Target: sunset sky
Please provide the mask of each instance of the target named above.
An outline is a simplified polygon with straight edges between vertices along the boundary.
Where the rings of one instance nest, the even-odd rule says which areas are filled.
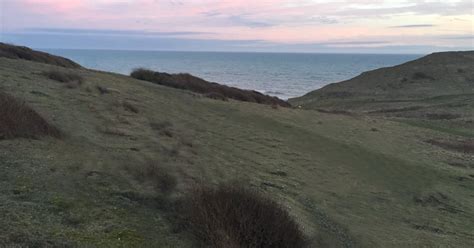
[[[206,51],[258,51],[281,52],[352,52],[397,53],[425,53],[446,50],[463,50],[474,49],[474,8],[472,0],[445,0],[441,1],[423,0],[400,0],[396,1],[368,0],[353,1],[345,0],[334,1],[320,0],[236,0],[232,1],[200,0],[0,0],[0,41],[42,48],[130,49],[135,50],[183,50]]]

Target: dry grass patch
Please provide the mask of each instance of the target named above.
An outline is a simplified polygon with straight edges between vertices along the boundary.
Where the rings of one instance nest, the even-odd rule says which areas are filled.
[[[5,93],[0,92],[0,139],[27,138],[36,138],[39,136],[44,136],[61,137],[61,132],[57,128],[50,124],[41,116],[35,111],[23,102]]]
[[[173,125],[171,122],[167,121],[163,121],[159,122],[154,122],[150,123],[150,126],[153,130],[158,131],[159,134],[163,136],[172,137],[173,137],[172,127]]]
[[[139,109],[135,106],[129,102],[123,102],[123,104],[122,104],[125,110],[129,112],[135,113],[139,113]]]

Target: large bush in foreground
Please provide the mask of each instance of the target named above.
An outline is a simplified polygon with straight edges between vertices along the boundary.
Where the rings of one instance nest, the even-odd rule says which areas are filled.
[[[0,139],[25,138],[35,138],[39,136],[50,135],[48,136],[59,137],[61,132],[55,127],[50,124],[36,112],[24,103],[5,93],[0,92]]]
[[[191,192],[182,203],[183,213],[187,226],[202,246],[209,247],[257,247],[261,248],[270,247],[291,247],[293,248],[304,247],[306,243],[303,232],[284,208],[272,200],[253,190],[233,185],[223,185],[216,188],[204,187],[200,187]]]

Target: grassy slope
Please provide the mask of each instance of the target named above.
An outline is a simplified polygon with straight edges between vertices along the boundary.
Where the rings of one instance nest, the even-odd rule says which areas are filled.
[[[474,50],[464,52],[451,52],[435,53],[413,61],[397,66],[379,69],[364,73],[350,80],[332,84],[298,98],[290,99],[290,103],[301,106],[306,109],[320,109],[339,110],[388,117],[395,121],[399,121],[411,125],[441,131],[451,135],[456,135],[469,138],[474,138],[474,69]]]
[[[70,70],[37,63],[0,58],[0,89],[25,100],[66,134],[62,140],[47,138],[39,140],[0,140],[0,217],[5,224],[0,227],[0,240],[27,240],[32,244],[49,242],[56,244],[67,242],[84,245],[109,246],[140,246],[187,247],[191,246],[185,234],[172,232],[172,225],[155,203],[156,193],[145,184],[130,177],[127,172],[151,159],[165,165],[180,178],[178,194],[196,182],[215,183],[238,179],[247,184],[260,188],[285,205],[316,241],[338,247],[362,246],[405,247],[435,246],[470,247],[474,242],[472,216],[474,212],[474,173],[472,169],[449,166],[448,161],[455,160],[473,164],[473,155],[448,151],[428,144],[423,140],[447,136],[442,132],[374,117],[346,116],[283,108],[278,109],[250,103],[215,101],[186,92],[163,87],[123,76],[80,69]],[[39,74],[52,68],[80,73],[86,80],[79,89],[68,89],[62,84],[45,78]],[[161,123],[166,121],[171,123],[172,138],[152,129],[150,123]],[[125,100],[139,109],[139,113],[127,112],[122,105]],[[95,86],[111,88],[111,93],[101,95]]]

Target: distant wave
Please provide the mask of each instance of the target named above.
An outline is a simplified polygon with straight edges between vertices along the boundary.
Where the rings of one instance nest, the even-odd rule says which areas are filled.
[[[264,94],[273,95],[285,95],[285,93],[277,91],[264,91]]]

